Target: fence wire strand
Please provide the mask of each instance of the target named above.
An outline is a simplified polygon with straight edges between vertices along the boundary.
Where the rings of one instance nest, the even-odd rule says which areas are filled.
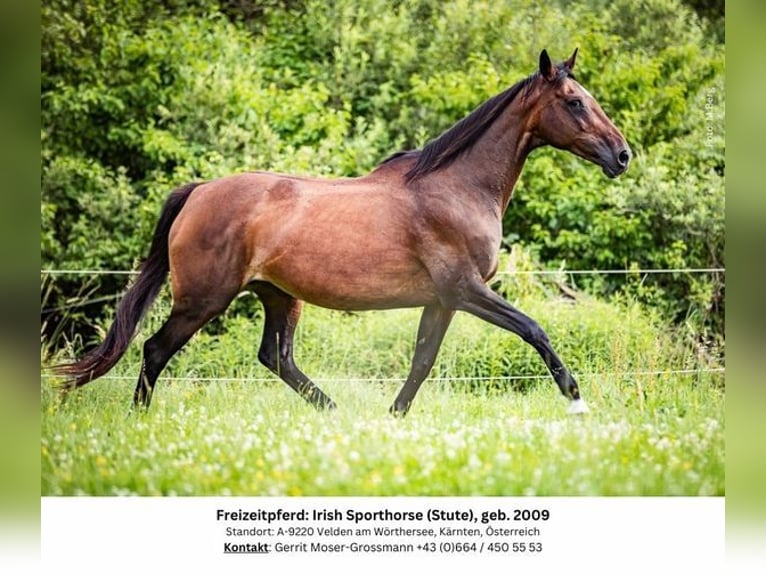
[[[516,275],[632,275],[686,273],[692,274],[717,273],[725,273],[725,268],[715,267],[713,268],[658,268],[636,269],[570,269],[544,270],[512,270],[498,271],[495,276]],[[137,275],[140,271],[134,270],[75,269],[41,269],[41,275],[53,276],[74,275]]]
[[[577,378],[595,378],[618,377],[679,375],[725,374],[725,368],[657,370],[587,373],[572,373]],[[551,375],[510,375],[506,376],[492,376],[430,377],[426,380],[433,382],[475,382],[535,380],[544,380],[549,379]],[[275,377],[203,377],[181,376],[160,376],[157,381],[172,382],[236,382],[261,383],[280,380]],[[372,377],[326,378],[319,377],[311,379],[318,383],[355,383],[359,382],[376,383],[401,383],[405,380],[400,377]],[[132,375],[104,375],[99,380],[131,380],[136,377]],[[55,374],[41,373],[42,378],[47,379],[56,378]]]

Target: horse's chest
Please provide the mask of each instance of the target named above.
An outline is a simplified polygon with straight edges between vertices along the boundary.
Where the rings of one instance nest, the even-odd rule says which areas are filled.
[[[492,275],[498,266],[498,253],[502,238],[502,224],[496,217],[490,217],[491,213],[482,218],[477,213],[472,219],[472,225],[464,230],[468,254],[474,265],[481,276],[486,279]]]
[[[474,265],[479,275],[485,280],[493,276],[497,269],[498,265],[498,254],[501,240],[500,233],[488,235],[475,238],[469,250],[470,255]]]

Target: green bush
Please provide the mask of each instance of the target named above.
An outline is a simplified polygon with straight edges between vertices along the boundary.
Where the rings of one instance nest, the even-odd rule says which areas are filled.
[[[704,21],[678,0],[554,2],[550,3],[413,0],[392,3],[379,0],[232,2],[166,0],[160,3],[46,0],[42,7],[41,116],[41,257],[43,267],[129,269],[144,255],[162,201],[172,188],[184,182],[255,169],[333,176],[361,175],[397,149],[420,146],[487,98],[535,70],[541,47],[561,59],[580,46],[576,74],[627,136],[636,156],[628,175],[608,182],[596,167],[550,149],[531,157],[504,222],[507,244],[522,243],[545,266],[573,268],[723,267],[724,146],[723,141],[724,45]],[[723,334],[723,280],[720,276],[684,274],[632,280],[611,276],[578,281],[577,286],[605,295],[629,294],[659,307],[674,321],[686,321],[703,341]],[[85,288],[79,278],[61,277],[46,284],[46,306],[67,311],[71,334],[83,332],[105,313],[101,303],[72,308]],[[89,278],[87,290],[108,298],[125,286],[121,277]],[[45,322],[60,324],[63,312],[45,313]]]

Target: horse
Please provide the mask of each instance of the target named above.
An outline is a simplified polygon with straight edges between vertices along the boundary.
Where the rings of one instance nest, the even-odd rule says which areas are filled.
[[[148,252],[138,275],[122,299],[103,342],[80,359],[57,366],[66,390],[78,388],[107,373],[124,354],[140,322],[170,274],[173,303],[169,316],[159,330],[146,340],[132,407],[149,409],[157,378],[173,355],[206,323],[224,312],[236,295],[250,289],[263,304],[265,315],[258,360],[317,409],[334,409],[337,405],[296,366],[293,357],[293,338],[304,302],[336,310],[355,311],[423,307],[410,372],[389,410],[395,415],[405,415],[430,371],[454,313],[461,310],[515,334],[536,349],[574,414],[589,412],[575,381],[538,323],[508,303],[487,285],[497,271],[503,216],[529,153],[545,145],[568,151],[600,167],[610,179],[626,172],[632,155],[627,142],[590,93],[574,77],[577,48],[566,61],[554,64],[545,49],[539,56],[539,70],[487,100],[421,149],[397,152],[362,177],[326,179],[257,171],[186,184],[171,193],[161,211]]]

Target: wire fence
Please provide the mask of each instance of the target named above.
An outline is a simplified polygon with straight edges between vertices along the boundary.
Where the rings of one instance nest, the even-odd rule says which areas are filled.
[[[576,378],[582,379],[603,378],[609,377],[616,378],[662,376],[671,375],[679,376],[686,375],[725,374],[725,367],[713,368],[662,370],[652,370],[579,373],[571,373]],[[433,382],[476,382],[550,380],[550,375],[508,375],[506,376],[466,376],[450,377],[436,376],[427,378]],[[174,382],[233,382],[264,383],[279,380],[275,377],[212,377],[180,376],[160,376],[157,381]],[[405,380],[401,377],[367,377],[334,378],[311,377],[313,381],[319,383],[401,383]],[[106,375],[99,378],[103,380],[131,380],[136,378],[132,375]],[[46,379],[57,378],[54,374],[42,373],[41,377]]]
[[[663,268],[619,269],[578,269],[514,270],[498,271],[495,276],[506,275],[634,275],[683,273],[692,274],[704,274],[725,273],[725,268],[719,267],[712,268]],[[75,269],[41,269],[41,275],[55,276],[72,275],[137,275],[140,271],[134,270]]]
[[[574,270],[560,269],[499,271],[496,276],[524,275],[528,276],[563,275],[636,275],[685,273],[690,274],[725,274],[725,267],[713,267],[711,268],[657,268],[635,269],[580,269]],[[658,376],[692,376],[725,374],[725,368],[707,368],[586,373],[572,373],[575,377],[583,379],[613,377],[620,378]],[[429,380],[436,382],[482,382],[505,381],[541,380],[551,378],[547,375],[523,375],[463,377],[430,377]],[[218,377],[162,376],[157,380],[164,381],[201,382],[238,382],[261,383],[277,380],[273,377]],[[42,269],[40,274],[49,276],[78,275],[138,275],[138,270],[70,269]],[[317,383],[351,383],[358,382],[383,383],[402,382],[402,378],[373,377],[357,377],[353,378],[314,378]],[[64,307],[68,308],[90,304],[120,297],[118,294],[75,303]],[[101,379],[124,380],[135,378],[130,375],[105,375]],[[42,378],[55,378],[51,373],[41,373]],[[60,310],[64,308],[56,308],[43,311]]]
[[[507,276],[555,276],[568,275],[572,276],[593,275],[642,275],[675,274],[683,273],[690,274],[725,274],[725,268],[719,267],[711,268],[657,268],[635,269],[578,269],[512,270],[498,271],[494,277]],[[60,276],[133,276],[139,274],[138,270],[73,269],[41,269],[41,275],[53,277]],[[55,307],[45,308],[41,312],[48,313],[77,308],[120,298],[122,294],[114,294],[91,299],[80,300]]]

